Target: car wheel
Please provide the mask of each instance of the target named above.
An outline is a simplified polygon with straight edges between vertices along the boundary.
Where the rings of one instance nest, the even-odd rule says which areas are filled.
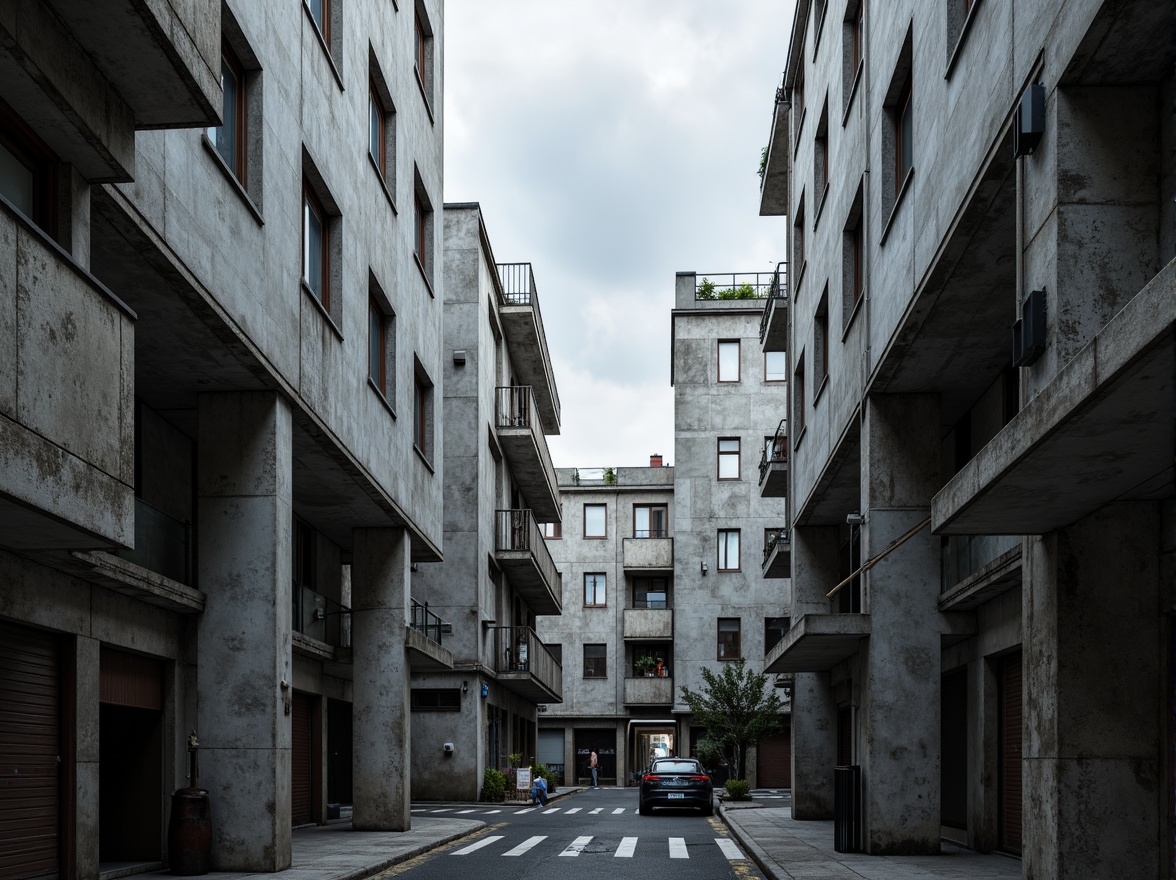
[[[713,802],[708,802],[701,810],[701,815],[705,817],[713,816],[714,812]]]
[[[643,802],[639,802],[639,811],[640,815],[646,816],[651,815],[652,809]]]

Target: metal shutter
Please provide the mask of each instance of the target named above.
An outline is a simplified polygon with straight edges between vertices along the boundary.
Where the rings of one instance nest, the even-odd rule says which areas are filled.
[[[790,728],[781,733],[761,740],[757,748],[757,788],[791,788],[791,768],[790,764],[791,746]]]
[[[292,823],[296,826],[312,823],[312,767],[311,758],[313,738],[311,725],[313,720],[312,697],[298,692],[293,694],[292,716],[293,744],[291,770]]]
[[[0,622],[0,879],[7,880],[57,875],[59,871],[60,692],[60,663],[57,641],[51,634]]]
[[[1022,850],[1022,659],[1020,652],[1001,660],[999,677],[1000,695],[1000,817],[999,821],[1000,849],[1019,854]]]

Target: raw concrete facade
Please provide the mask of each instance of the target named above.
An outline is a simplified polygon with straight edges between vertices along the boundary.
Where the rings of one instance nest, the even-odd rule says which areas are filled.
[[[200,738],[200,784],[211,791],[214,870],[275,871],[289,866],[291,826],[327,820],[335,803],[353,804],[356,828],[407,830],[409,667],[452,662],[442,646],[409,628],[409,565],[440,558],[442,531],[441,390],[442,4],[347,0],[320,22],[299,2],[278,16],[265,4],[200,0],[183,3],[10,3],[0,15],[0,372],[0,523],[0,620],[7,652],[0,667],[0,711],[27,711],[42,721],[51,770],[34,758],[16,768],[32,787],[4,789],[0,826],[44,794],[32,851],[5,837],[0,877],[37,866],[47,874],[95,878],[106,863],[164,864],[170,794],[188,784],[188,731]],[[17,702],[16,668],[41,670],[30,707]],[[372,102],[383,110],[379,139],[372,135]]]
[[[413,671],[412,772],[414,796],[434,800],[477,800],[486,767],[506,771],[511,753],[529,760],[535,753],[536,705],[560,702],[562,675],[559,662],[535,635],[537,617],[559,615],[563,601],[560,577],[543,540],[542,523],[560,521],[559,491],[545,436],[559,432],[559,400],[543,330],[539,301],[530,264],[496,264],[478,204],[445,205],[444,451],[445,473],[445,561],[419,567],[411,580],[422,618],[446,631],[441,640],[453,657],[453,667]]]
[[[770,670],[795,673],[793,811],[797,820],[834,815],[834,764],[861,767],[860,847],[871,853],[938,852],[940,837],[1023,856],[1026,878],[1173,876],[1171,756],[1172,598],[1176,528],[1173,250],[1173,4],[1096,2],[946,3],[931,11],[914,2],[802,3],[798,3],[782,88],[777,92],[760,211],[792,218],[787,294],[765,317],[764,347],[788,350],[791,398],[775,405],[791,424],[792,629],[768,657]]]
[[[564,615],[557,621],[541,622],[543,641],[561,645],[565,672],[565,701],[542,716],[540,738],[562,732],[564,775],[569,782],[587,779],[586,760],[591,748],[599,753],[605,781],[627,784],[647,765],[653,748],[689,755],[703,734],[692,722],[680,688],[701,689],[703,668],[719,671],[724,661],[744,656],[754,670],[761,671],[766,641],[782,630],[779,609],[789,604],[789,583],[779,563],[788,553],[785,498],[761,498],[758,487],[763,455],[777,427],[769,415],[782,385],[768,378],[758,339],[761,309],[773,276],[734,276],[727,288],[749,283],[755,298],[740,300],[698,298],[702,278],[685,272],[677,275],[672,327],[672,379],[675,391],[675,467],[660,467],[660,456],[652,456],[650,468],[559,470],[565,505],[562,535],[547,542],[564,572]],[[771,775],[767,752],[781,765],[788,748],[786,731],[750,758],[747,772],[753,784]],[[603,654],[605,675],[586,675],[586,645]],[[731,375],[719,375],[720,341],[734,358]],[[639,667],[644,656],[663,661],[649,670]],[[589,519],[603,510],[604,534]],[[646,512],[651,507],[664,509],[661,519]]]

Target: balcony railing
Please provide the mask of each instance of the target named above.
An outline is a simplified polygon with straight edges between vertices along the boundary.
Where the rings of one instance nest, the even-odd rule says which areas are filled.
[[[521,346],[529,355],[516,361],[516,369],[521,371],[519,378],[536,387],[536,396],[549,432],[558,433],[560,406],[556,388],[531,263],[501,263],[496,266],[498,272],[501,315],[508,337],[514,346]]]
[[[697,281],[695,289],[695,301],[704,301],[751,299],[763,299],[768,297],[777,274],[773,273],[714,273],[702,276],[701,280]]]
[[[562,607],[562,580],[548,549],[542,533],[532,512],[527,509],[496,510],[495,548],[497,559],[507,572],[512,584],[526,599],[537,614],[560,614]]]
[[[782,549],[788,545],[788,533],[786,528],[780,528],[769,530],[765,533],[765,542],[763,552],[763,564],[767,563],[773,552],[777,549],[777,544]]]
[[[1021,536],[948,535],[942,546],[941,592],[945,592],[1010,550],[1020,545]]]
[[[491,628],[493,632],[494,668],[499,675],[505,677],[504,685],[539,702],[562,702],[562,667],[560,663],[529,626],[497,626]]]
[[[772,464],[788,464],[787,420],[781,420],[770,442],[766,444],[762,452],[759,467],[760,482],[763,483]]]
[[[191,585],[191,523],[173,518],[138,498],[135,498],[135,547],[131,550],[119,550],[116,555],[150,571],[186,585]]]
[[[545,520],[558,520],[561,515],[558,484],[532,386],[527,385],[497,386],[495,393],[495,424],[499,443],[510,462],[517,482],[528,504]]]
[[[439,645],[442,644],[443,623],[440,617],[429,610],[428,603],[421,603],[411,598],[410,613],[410,628],[421,633]]]
[[[786,263],[782,262],[777,265],[765,302],[760,324],[759,337],[762,343],[765,337],[773,309],[788,298]]]
[[[351,613],[350,609],[307,587],[294,583],[292,591],[292,624],[294,631],[329,645],[345,648],[351,647]]]

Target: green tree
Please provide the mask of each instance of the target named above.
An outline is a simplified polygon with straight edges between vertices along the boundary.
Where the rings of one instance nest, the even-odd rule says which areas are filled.
[[[767,687],[767,677],[746,667],[743,658],[725,664],[718,675],[708,668],[702,668],[703,686],[697,693],[682,685],[681,693],[693,716],[694,721],[704,727],[708,736],[724,753],[736,779],[746,779],[746,751],[780,728],[783,703],[773,690]]]

